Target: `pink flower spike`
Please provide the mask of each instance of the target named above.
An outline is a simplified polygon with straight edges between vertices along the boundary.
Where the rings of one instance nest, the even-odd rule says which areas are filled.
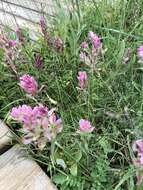
[[[143,56],[143,45],[141,45],[137,50],[138,59],[139,58],[141,58],[142,60]]]
[[[101,38],[98,37],[94,32],[90,31],[88,35],[89,38],[92,43],[93,47],[96,49],[100,47],[101,45]]]
[[[10,47],[15,47],[17,43],[16,40],[10,40],[9,39],[8,44]]]
[[[87,84],[87,73],[84,71],[79,71],[78,73],[78,77],[77,77],[79,82],[79,86],[81,89],[82,90],[86,88]]]
[[[34,125],[34,121],[35,121],[33,117],[32,108],[31,107],[26,105],[22,105],[21,110],[22,119],[21,119],[24,124],[28,126],[32,126],[33,123]]]
[[[82,50],[83,49],[84,50],[88,48],[88,45],[86,41],[85,41],[83,42],[82,42],[80,46]]]
[[[79,57],[80,57],[80,61],[85,62],[86,58],[86,54],[85,53],[81,51]]]
[[[13,107],[10,114],[11,116],[14,120],[18,120],[19,121],[21,114],[21,107],[20,106],[18,107]]]
[[[62,121],[60,117],[59,119],[57,119],[55,123],[56,127],[57,133],[61,133],[63,128],[62,123]]]
[[[63,127],[62,126],[62,122],[61,118],[57,118],[55,114],[56,113],[52,113],[49,117],[49,122],[51,126],[52,124],[55,128],[57,133],[60,133],[61,132]]]
[[[20,85],[22,89],[23,89],[28,93],[34,96],[36,94],[38,85],[34,78],[32,76],[28,75],[24,74],[26,75],[24,75],[21,77],[20,78]]]
[[[42,29],[46,29],[47,25],[46,27],[46,21],[44,17],[41,17],[40,20],[40,25]]]
[[[34,107],[33,111],[33,115],[36,115],[38,117],[44,117],[48,115],[48,108],[42,105],[41,105]]]
[[[46,117],[44,117],[42,121],[42,123],[41,123],[43,128],[46,129],[48,128],[50,123],[49,122],[48,118]]]
[[[22,105],[22,106],[12,108],[11,113],[12,118],[17,121],[18,121],[23,124],[23,126],[27,127],[31,127],[37,124],[36,118],[34,117],[33,116],[32,109],[31,107],[26,105]]]
[[[88,120],[82,119],[79,121],[80,129],[79,127],[80,132],[90,133],[91,132],[96,128],[92,126],[91,126],[90,122]]]
[[[140,153],[143,153],[143,140],[141,138],[140,140],[136,140],[133,144],[132,149],[133,147],[133,151],[136,151]]]
[[[90,31],[89,30],[88,36],[91,41],[96,38],[96,34],[94,32]]]
[[[143,153],[139,153],[138,155],[140,163],[140,165],[143,165]]]

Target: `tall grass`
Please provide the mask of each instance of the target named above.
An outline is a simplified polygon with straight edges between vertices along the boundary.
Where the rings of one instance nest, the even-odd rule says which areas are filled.
[[[45,85],[46,89],[40,95],[38,100],[51,107],[56,106],[62,118],[64,128],[62,133],[52,145],[47,144],[46,148],[41,153],[30,146],[26,147],[35,160],[39,162],[45,171],[49,174],[60,190],[123,190],[127,189],[132,190],[136,190],[135,181],[135,170],[132,164],[133,153],[132,150],[132,141],[143,136],[142,129],[143,126],[142,111],[143,90],[142,89],[143,81],[142,64],[137,63],[136,48],[143,43],[143,31],[142,18],[143,5],[142,1],[123,0],[112,3],[106,0],[98,2],[93,1],[75,1],[76,5],[73,10],[68,13],[61,8],[57,12],[57,16],[54,20],[54,29],[50,35],[53,36],[59,36],[64,42],[64,49],[63,53],[58,53],[46,46],[41,36],[37,43],[27,43],[15,63],[18,68],[19,76],[25,73],[29,73],[35,77],[40,85]],[[35,104],[20,92],[17,82],[4,66],[0,65],[1,76],[0,77],[0,113],[1,118],[7,117],[7,113],[13,106],[23,103]],[[104,54],[97,63],[100,70],[100,75],[93,73],[91,69],[80,62],[79,55],[80,43],[86,39],[89,31],[93,31],[102,38]],[[76,132],[78,129],[78,123],[80,118],[85,118],[91,121],[96,129],[89,137],[81,136]],[[77,78],[77,74],[79,70],[86,70],[88,74],[88,89],[84,95],[77,90],[78,83]],[[43,67],[42,72],[33,67],[33,54],[38,48],[43,59]],[[131,48],[131,58],[127,64],[122,63],[127,48]],[[21,62],[24,55],[26,61],[26,65]],[[52,98],[58,104],[53,104]]]

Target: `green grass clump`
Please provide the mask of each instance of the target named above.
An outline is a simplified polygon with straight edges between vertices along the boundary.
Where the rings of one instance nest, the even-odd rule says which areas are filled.
[[[58,15],[54,19],[54,30],[49,34],[52,36],[58,36],[64,41],[64,51],[60,53],[45,44],[43,37],[40,37],[37,42],[28,42],[22,47],[18,58],[14,61],[18,72],[18,77],[26,73],[32,75],[37,81],[39,85],[44,85],[44,89],[39,94],[38,101],[50,107],[55,106],[63,122],[63,131],[52,144],[47,144],[43,151],[38,151],[32,146],[25,146],[32,156],[52,178],[60,190],[135,190],[135,170],[132,164],[133,153],[131,148],[133,140],[143,137],[142,129],[143,127],[143,120],[142,116],[143,112],[143,70],[142,63],[138,63],[136,52],[137,47],[143,43],[143,2],[139,0],[135,1],[129,0],[124,0],[111,3],[106,0],[97,3],[93,0],[89,2],[84,1],[74,6],[75,11],[68,14],[60,8]],[[26,104],[35,105],[34,101],[26,97],[17,84],[19,82],[11,71],[2,64],[0,64],[0,115],[1,119],[7,119],[8,114],[12,107],[26,103]],[[92,31],[102,38],[102,41],[104,53],[97,62],[99,73],[93,72],[91,68],[83,64],[79,58],[80,45],[82,41],[86,40],[89,31]],[[78,121],[82,118],[88,119],[97,128],[94,132],[87,136],[80,135],[76,132],[79,127]],[[78,86],[77,75],[79,70],[85,70],[88,75],[88,86],[85,94],[80,93],[76,87]],[[40,52],[43,66],[41,70],[34,67],[34,52]],[[127,64],[123,64],[124,55],[129,47],[131,51],[131,55]],[[13,127],[12,130],[17,131],[17,126]],[[0,52],[2,58],[4,54]]]

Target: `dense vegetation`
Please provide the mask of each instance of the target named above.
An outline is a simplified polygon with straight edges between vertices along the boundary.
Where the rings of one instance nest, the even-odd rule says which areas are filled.
[[[13,120],[10,113],[13,107],[23,105],[28,105],[32,107],[42,104],[53,112],[56,111],[57,119],[61,118],[62,122],[62,129],[49,137],[45,147],[45,138],[42,146],[37,146],[37,141],[32,140],[23,146],[53,180],[60,190],[131,190],[138,188],[142,189],[141,184],[142,180],[139,181],[139,176],[142,179],[141,172],[143,163],[135,164],[135,159],[134,150],[138,153],[139,157],[142,151],[138,152],[139,145],[134,143],[134,148],[132,148],[133,142],[138,139],[142,139],[143,115],[143,56],[142,49],[136,49],[143,44],[143,2],[139,0],[135,1],[129,0],[124,0],[111,3],[104,0],[99,3],[93,1],[89,3],[84,1],[69,12],[59,9],[57,16],[52,20],[53,28],[50,29],[46,27],[45,20],[42,18],[40,22],[42,31],[42,35],[35,41],[30,39],[27,30],[18,29],[16,33],[7,29],[1,33],[0,66],[0,118],[5,120],[15,135],[15,139],[22,144],[21,138],[24,132],[20,130],[22,126],[17,121]],[[25,75],[32,76],[37,84],[33,87],[35,91],[29,92],[21,83],[21,77]],[[83,130],[80,122],[83,118],[86,130]],[[94,37],[100,44],[93,48],[95,42]],[[85,75],[80,77],[79,71],[84,71]],[[81,46],[82,42],[86,42],[86,47]],[[90,31],[95,32],[93,37]],[[135,178],[137,173],[138,181]],[[51,124],[55,126],[55,121]],[[139,169],[139,173],[135,172]]]

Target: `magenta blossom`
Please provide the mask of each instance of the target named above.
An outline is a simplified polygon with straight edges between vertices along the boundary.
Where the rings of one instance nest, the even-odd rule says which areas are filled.
[[[142,175],[143,167],[143,141],[141,138],[140,140],[136,140],[133,144],[132,149],[133,147],[133,151],[137,153],[137,155],[135,159],[133,159],[133,163],[136,168],[140,170],[136,172],[137,180],[137,185],[140,185],[143,181],[143,173]],[[142,167],[142,172],[141,170]]]
[[[54,114],[56,113],[52,113],[49,117],[49,124],[54,126],[55,127],[57,132],[60,133],[62,130],[62,122],[61,118],[56,118],[58,117]]]
[[[79,127],[80,132],[90,133],[91,132],[95,129],[88,120],[82,119],[79,121],[80,129]]]
[[[44,134],[48,139],[50,141],[56,137],[57,133],[60,133],[62,130],[63,129],[62,125],[62,121],[59,117],[58,119],[54,112],[47,118],[44,118],[42,122],[42,125],[45,131]]]
[[[35,107],[34,106],[33,113],[33,114],[37,116],[38,117],[44,117],[48,115],[48,108],[43,106],[44,105],[40,105]]]
[[[9,39],[8,44],[10,47],[15,47],[17,43],[16,40],[10,40]]]
[[[21,121],[21,106],[17,107],[13,107],[11,113],[11,115],[14,120]]]
[[[55,115],[54,110],[56,109],[52,109],[48,111],[48,109],[46,106],[40,105],[36,106],[33,108],[27,105],[23,105],[21,106],[12,108],[11,113],[11,117],[15,120],[22,124],[22,129],[19,130],[23,133],[23,135],[22,142],[25,144],[29,144],[34,143],[38,148],[42,150],[45,146],[47,141],[49,141],[53,140],[56,136],[56,135],[62,131],[62,120]]]
[[[30,128],[37,124],[36,121],[35,117],[34,117],[32,108],[31,107],[26,105],[22,105],[22,106],[12,108],[11,115],[13,119],[23,124],[25,128],[26,127],[27,129],[27,127]]]
[[[82,42],[80,46],[82,50],[83,49],[84,50],[88,48],[88,45],[86,41],[85,41],[83,42]]]
[[[24,74],[26,75],[24,75],[21,77],[20,78],[20,85],[22,89],[23,89],[28,93],[34,96],[36,94],[38,85],[34,78],[32,76],[28,75]]]
[[[143,57],[143,45],[141,45],[137,50],[137,52],[138,58],[142,59]]]
[[[89,39],[91,40],[92,44],[95,49],[99,48],[101,45],[101,40],[94,32],[90,31],[88,35]]]
[[[87,73],[84,71],[79,71],[78,73],[78,77],[77,77],[79,82],[79,86],[81,90],[85,89],[87,85]]]
[[[143,153],[143,140],[139,139],[141,140],[136,140],[133,144],[133,151],[140,152],[138,153]]]

